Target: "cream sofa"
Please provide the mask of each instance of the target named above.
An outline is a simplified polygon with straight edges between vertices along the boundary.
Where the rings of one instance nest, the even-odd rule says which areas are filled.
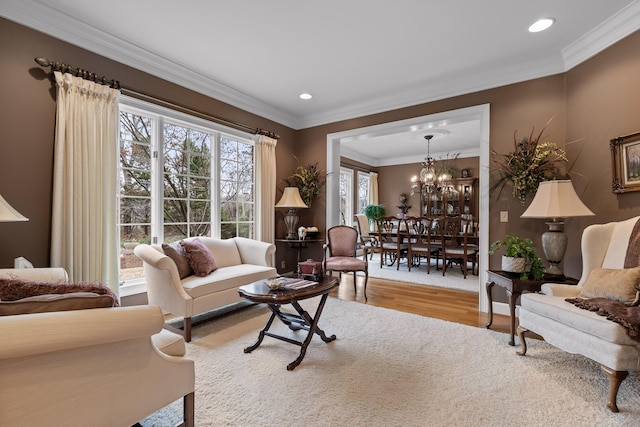
[[[185,344],[182,337],[162,329],[164,317],[160,308],[153,306],[135,306],[91,309],[5,316],[0,316],[0,334],[2,341],[0,348],[0,426],[130,426],[182,397],[184,404],[184,426],[193,426],[195,374],[193,361],[185,357]],[[1,277],[16,277],[36,281],[66,281],[66,272],[62,269],[0,269]]]
[[[548,343],[570,353],[580,354],[599,363],[610,381],[610,387],[607,406],[611,411],[618,412],[616,398],[619,386],[627,375],[627,371],[640,369],[640,343],[630,338],[623,327],[612,321],[591,311],[579,308],[564,299],[578,297],[592,270],[599,268],[619,270],[623,269],[631,235],[638,237],[634,232],[634,228],[640,216],[625,221],[591,225],[584,230],[581,243],[583,262],[582,276],[577,286],[550,283],[542,285],[542,293],[528,293],[521,296],[518,333],[522,346],[521,356],[527,352],[525,336],[528,331],[538,334]]]
[[[199,237],[200,241],[211,251],[218,268],[204,278],[193,275],[180,279],[177,267],[174,261],[164,253],[161,245],[150,245],[142,244],[135,247],[134,253],[143,260],[146,279],[149,304],[160,306],[164,311],[184,318],[184,327],[180,331],[188,343],[191,339],[191,318],[196,315],[240,301],[238,287],[252,282],[277,276],[276,270],[272,265],[272,259],[275,252],[275,245],[251,239],[236,237],[228,239],[220,239],[209,237]]]

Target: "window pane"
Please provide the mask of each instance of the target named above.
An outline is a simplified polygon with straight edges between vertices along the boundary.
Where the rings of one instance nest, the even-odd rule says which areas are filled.
[[[164,242],[169,243],[175,242],[180,240],[186,237],[188,237],[187,226],[186,224],[165,224],[163,228],[164,228]]]
[[[221,238],[224,239],[235,237],[237,236],[236,229],[236,224],[234,223],[221,223]]]

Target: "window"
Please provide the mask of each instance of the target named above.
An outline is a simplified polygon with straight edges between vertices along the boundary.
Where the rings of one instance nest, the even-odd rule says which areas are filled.
[[[139,243],[173,242],[190,236],[211,236],[223,238],[238,236],[254,238],[255,230],[254,163],[254,143],[249,137],[204,120],[131,99],[125,98],[120,105],[119,178],[120,189],[119,196],[120,282],[124,285],[140,283],[144,275],[141,261],[133,253],[132,248]]]
[[[341,167],[340,172],[340,181],[339,185],[340,201],[340,223],[344,225],[352,225],[353,219],[353,170],[351,169]]]
[[[357,213],[363,213],[365,208],[369,203],[369,196],[370,174],[362,171],[357,171],[357,193],[358,197],[357,202]]]

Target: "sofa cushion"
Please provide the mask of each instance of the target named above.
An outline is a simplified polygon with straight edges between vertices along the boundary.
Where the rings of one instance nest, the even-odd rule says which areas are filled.
[[[198,276],[203,277],[216,270],[218,267],[212,253],[198,238],[190,240],[184,240],[180,242],[185,251],[186,257],[190,266],[193,270],[195,275]]]
[[[182,281],[182,285],[185,291],[193,298],[199,298],[217,292],[251,283],[260,280],[275,277],[277,274],[275,269],[271,267],[248,264],[243,264],[234,266],[220,268],[205,277],[189,276]]]
[[[180,242],[176,242],[171,244],[162,243],[162,248],[165,254],[174,261],[178,270],[180,280],[194,273],[186,257],[185,251],[183,247]]]
[[[183,337],[166,329],[162,329],[160,332],[151,336],[152,341],[156,348],[157,348],[166,355],[181,357],[186,355],[186,345]]]
[[[75,292],[64,294],[54,294],[38,295],[21,299],[14,301],[0,301],[0,316],[40,313],[62,311],[66,311],[113,307],[115,300],[109,295],[104,295],[88,292]]]
[[[600,297],[625,302],[633,302],[636,297],[637,288],[640,281],[640,266],[635,268],[619,269],[609,269],[597,268],[592,270],[582,287],[580,295],[581,298],[595,298]]]
[[[602,339],[616,344],[631,345],[638,345],[635,341],[628,336],[624,328],[618,324],[605,318],[593,312],[579,308],[569,302],[565,301],[565,297],[557,296],[552,296],[534,293],[526,293],[521,296],[521,307],[526,310],[536,314],[553,320],[566,325],[575,329],[598,337]]]
[[[228,239],[219,239],[208,237],[202,237],[201,240],[209,249],[212,252],[218,266],[219,267],[227,267],[242,264],[243,262],[234,238]]]

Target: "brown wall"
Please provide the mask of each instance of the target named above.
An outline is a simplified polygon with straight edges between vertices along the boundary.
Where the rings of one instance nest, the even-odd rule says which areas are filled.
[[[0,267],[12,267],[14,257],[24,256],[37,266],[49,266],[50,224],[55,108],[55,98],[51,81],[33,59],[38,56],[84,68],[120,81],[124,86],[181,104],[204,112],[248,125],[272,131],[280,135],[276,151],[278,168],[277,177],[279,182],[289,176],[295,168],[296,161],[292,154],[295,148],[295,131],[284,126],[113,61],[6,20],[0,18],[0,74],[5,77],[0,80],[0,127],[2,131],[0,163],[0,194],[20,212],[29,218],[29,223],[0,223],[0,237],[4,243],[0,248]],[[281,195],[281,189],[275,196]]]
[[[38,55],[91,70],[119,80],[126,86],[225,118],[276,132],[281,136],[277,148],[278,176],[278,198],[288,178],[299,162],[319,161],[320,168],[326,169],[326,134],[488,103],[491,109],[490,130],[490,148],[501,153],[512,151],[514,129],[521,135],[529,133],[532,127],[541,128],[550,118],[555,117],[545,132],[548,139],[560,143],[577,141],[568,147],[574,182],[585,203],[597,214],[593,217],[568,219],[569,246],[565,271],[573,276],[580,273],[579,239],[582,229],[589,224],[625,218],[640,214],[640,193],[613,195],[610,187],[611,173],[608,139],[640,129],[640,58],[637,54],[640,47],[639,31],[566,73],[438,101],[297,131],[139,71],[6,20],[0,19],[0,68],[3,78],[0,82],[0,128],[2,132],[0,164],[0,193],[16,208],[31,220],[26,223],[0,223],[0,235],[5,243],[0,249],[0,266],[10,266],[14,257],[23,255],[39,266],[48,265],[49,251],[53,142],[55,104],[51,82],[33,60]],[[543,221],[519,219],[525,208],[506,191],[499,196],[490,194],[489,241],[495,240],[510,232],[533,238],[539,247],[540,234],[546,229]],[[316,225],[325,232],[325,196],[315,200],[312,208],[301,212],[301,223]],[[283,236],[282,212],[276,211],[276,236]],[[498,222],[499,211],[509,210],[509,223]],[[491,257],[491,267],[499,265],[499,257]]]
[[[401,211],[398,209],[400,193],[404,192],[410,195],[408,205],[412,206],[407,215],[416,216],[420,216],[420,199],[419,192],[411,196],[411,178],[419,174],[422,167],[420,163],[386,166],[378,168],[379,196],[379,203],[385,205],[387,215],[395,215]],[[468,168],[472,169],[472,177],[476,177],[479,169],[479,157],[457,159],[451,162],[452,167],[459,173],[455,176],[459,179],[462,168]],[[478,202],[477,181],[474,190],[474,206],[478,209]],[[436,170],[440,161],[436,160]]]

